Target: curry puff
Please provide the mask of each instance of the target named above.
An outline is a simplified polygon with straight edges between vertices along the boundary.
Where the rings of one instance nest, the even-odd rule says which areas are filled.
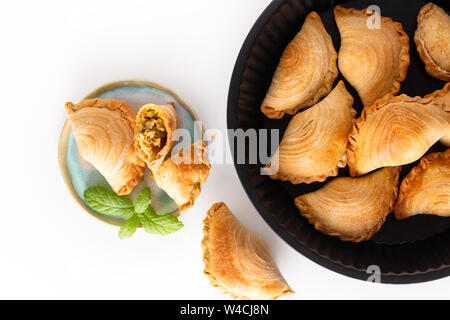
[[[158,168],[151,170],[156,183],[162,189],[175,201],[180,211],[188,209],[192,207],[196,198],[200,195],[201,187],[206,181],[209,175],[211,166],[207,159],[207,147],[203,141],[199,141],[194,144],[182,150],[165,161]]]
[[[344,84],[341,80],[327,97],[314,106],[294,116],[288,126],[278,149],[265,169],[267,173],[270,167],[277,172],[268,176],[273,179],[278,179],[296,184],[301,183],[322,182],[328,177],[337,175],[338,169],[346,166],[346,148],[348,140],[348,135],[352,127],[356,112],[352,107],[354,99],[347,91]]]
[[[365,107],[387,94],[397,94],[400,89],[400,83],[405,79],[410,62],[409,49],[409,39],[403,29],[401,24],[387,17],[375,16],[376,12],[369,12],[365,10],[348,9],[338,5],[334,10],[335,19],[341,36],[341,45],[338,55],[338,62],[339,70],[343,75],[357,91]],[[379,17],[380,26],[370,24],[372,17],[375,23]]]
[[[311,12],[307,17],[300,31],[288,45],[283,53],[273,77],[271,84],[261,106],[261,111],[269,118],[274,118],[278,119],[283,117],[285,113],[290,114],[295,114],[298,110],[306,108],[315,104],[321,98],[326,95],[331,91],[333,83],[338,74],[336,62],[337,56],[330,36],[325,29],[319,15],[315,12]]]
[[[135,113],[129,108],[127,104],[121,101],[110,99],[100,99],[96,98],[83,100],[78,104],[67,102],[65,106],[79,150],[81,157],[91,163],[105,178],[114,191],[119,195],[129,194],[138,183],[145,170],[145,164],[136,154],[133,142],[133,137],[135,126]]]
[[[384,223],[387,215],[392,211],[397,195],[399,174],[402,167],[390,167],[381,169],[368,175],[356,178],[346,177],[340,177],[333,180],[317,191],[299,196],[295,199],[295,203],[301,214],[307,218],[310,223],[314,225],[317,230],[329,235],[338,237],[344,241],[360,242],[370,239],[381,227]]]
[[[414,36],[414,40],[421,59],[425,65],[426,71],[434,77],[446,81],[450,81],[450,16],[441,8],[432,3],[428,3],[421,9],[417,18],[418,26]]]
[[[404,95],[396,96],[388,95],[381,99],[371,106],[363,110],[361,117],[354,122],[353,129],[349,136],[349,142],[347,149],[348,165],[352,176],[364,174],[381,167],[405,165],[421,158],[433,144],[439,141],[448,146],[450,142],[450,112],[443,102],[442,89],[424,98],[418,97],[411,97]],[[435,101],[436,97],[441,97],[441,102]]]
[[[398,198],[395,207],[395,215],[397,219],[402,219],[419,214],[430,214],[447,217],[450,217],[450,148],[446,151],[441,153],[433,153],[422,158],[419,165],[413,168],[403,180],[401,184]]]
[[[210,280],[213,286],[217,287],[224,293],[228,294],[235,299],[275,299],[293,292],[281,274],[272,257],[268,246],[262,239],[245,228],[234,216],[223,202],[213,204],[204,221],[204,238],[202,242],[203,258],[205,265],[204,272]]]
[[[173,146],[172,134],[177,128],[177,115],[172,102],[165,105],[146,104],[139,111],[136,120],[136,128],[134,136],[134,141],[137,153],[140,158],[145,161],[150,169],[154,169],[160,166]]]

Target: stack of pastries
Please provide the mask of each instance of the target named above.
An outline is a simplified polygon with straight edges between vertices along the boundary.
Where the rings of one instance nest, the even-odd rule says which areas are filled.
[[[270,178],[289,182],[293,184],[319,182],[338,175],[338,170],[348,165],[350,177],[340,177],[333,179],[317,191],[299,196],[294,201],[299,210],[317,230],[345,241],[359,242],[370,239],[382,226],[388,214],[394,211],[395,218],[402,219],[418,214],[433,214],[450,218],[450,150],[424,155],[436,143],[450,147],[450,83],[444,84],[443,88],[424,97],[410,97],[404,94],[399,95],[401,83],[405,78],[410,64],[409,39],[400,23],[371,11],[335,6],[334,17],[340,33],[341,43],[338,55],[319,16],[314,11],[308,15],[300,31],[288,45],[281,58],[268,91],[261,105],[261,110],[267,118],[280,119],[287,113],[294,115],[287,127],[278,149],[265,169]],[[433,77],[446,81],[450,81],[450,16],[441,8],[429,2],[421,9],[417,18],[418,24],[414,38],[418,52],[427,72]],[[352,108],[354,100],[341,80],[333,89],[333,84],[338,75],[338,68],[342,75],[356,90],[364,107],[359,118],[355,119],[357,112]],[[401,166],[415,162],[420,159],[420,163],[406,175],[399,186]],[[368,22],[370,18],[378,18],[379,26],[372,27]]]
[[[202,140],[168,158],[173,144],[172,136],[178,125],[177,115],[173,102],[163,105],[147,104],[140,109],[137,115],[125,102],[112,99],[104,99],[97,98],[82,100],[78,105],[69,102],[65,105],[77,144],[80,155],[94,166],[105,178],[117,195],[128,195],[140,181],[144,174],[146,166],[150,169],[157,185],[167,193],[176,203],[180,211],[192,207],[201,190],[201,185],[205,183],[210,171],[210,165],[207,159],[206,146]]]

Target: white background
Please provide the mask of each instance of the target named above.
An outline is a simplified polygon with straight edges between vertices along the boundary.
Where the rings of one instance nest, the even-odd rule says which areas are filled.
[[[130,240],[118,240],[118,230],[92,218],[81,209],[68,193],[58,170],[57,151],[59,135],[66,117],[63,105],[67,101],[78,101],[96,87],[112,81],[130,78],[144,78],[158,82],[174,90],[196,109],[206,128],[226,129],[226,107],[229,82],[238,52],[250,28],[271,0],[154,0],[146,1],[3,1],[0,9],[1,139],[1,158],[0,298],[117,298],[158,299],[226,299],[204,276],[200,243],[202,239],[202,222],[209,207],[216,201],[224,201],[247,227],[262,236],[270,245],[276,261],[292,288],[297,292],[292,299],[345,298],[449,298],[450,278],[416,285],[383,285],[354,280],[325,269],[302,256],[282,241],[260,217],[245,194],[232,165],[215,165],[193,209],[183,214],[184,229],[168,237],[151,236],[140,230]]]

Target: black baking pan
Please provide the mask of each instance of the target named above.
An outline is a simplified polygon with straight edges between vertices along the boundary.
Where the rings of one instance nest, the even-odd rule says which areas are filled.
[[[382,228],[371,240],[360,243],[345,242],[319,232],[300,215],[294,204],[294,198],[302,194],[317,190],[332,178],[322,183],[292,185],[288,182],[273,180],[259,174],[263,163],[251,164],[236,164],[237,153],[232,146],[232,152],[239,177],[250,199],[260,214],[279,236],[301,254],[329,269],[357,279],[368,280],[373,270],[370,266],[377,265],[381,273],[381,283],[417,283],[450,276],[450,218],[422,215],[403,220],[396,220],[391,213]],[[326,1],[322,0],[275,0],[263,12],[250,31],[242,47],[236,62],[229,89],[227,122],[229,129],[281,129],[280,138],[292,116],[286,115],[283,119],[277,120],[268,119],[260,112],[260,105],[266,93],[279,60],[285,47],[300,29],[307,14],[312,11],[318,12],[338,52],[340,45],[340,38],[333,14],[333,7],[338,4],[359,9],[366,8],[371,5],[379,5],[382,16],[388,16],[401,23],[410,40],[410,50],[411,62],[406,79],[402,84],[400,92],[413,96],[423,96],[443,87],[445,82],[435,79],[427,74],[417,52],[413,37],[417,24],[416,20],[419,9],[429,1],[397,0]],[[349,83],[344,83],[355,99],[354,107],[360,115],[362,104],[356,92]],[[416,165],[418,161],[403,167],[401,179]],[[445,147],[437,142],[428,152],[444,151]],[[449,11],[450,1],[433,1],[438,5]],[[348,168],[339,170],[339,176],[348,176]],[[230,134],[229,141],[231,146],[237,145],[231,141],[234,137]],[[246,154],[249,148],[247,140],[245,144]],[[346,79],[339,75],[337,81]]]

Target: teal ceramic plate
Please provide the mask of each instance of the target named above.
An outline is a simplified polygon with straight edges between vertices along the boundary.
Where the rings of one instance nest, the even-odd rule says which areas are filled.
[[[174,92],[155,83],[143,80],[129,80],[110,83],[101,87],[84,98],[110,98],[124,101],[136,112],[144,105],[148,103],[163,104],[173,101],[178,115],[178,127],[186,129],[190,132],[191,141],[180,141],[173,144],[180,144],[183,148],[188,146],[201,137],[202,129],[200,125],[194,121],[200,121],[194,110],[181,100]],[[123,224],[123,219],[102,214],[91,209],[84,201],[83,193],[88,187],[101,185],[110,188],[107,182],[95,167],[80,157],[75,138],[72,132],[70,122],[66,121],[61,134],[59,145],[59,163],[62,175],[71,193],[77,201],[88,213],[102,221],[115,225]],[[158,214],[174,213],[178,210],[175,203],[163,190],[158,187],[153,179],[149,178],[148,167],[144,179],[133,191],[129,196],[133,201],[138,191],[147,186],[152,189],[152,205]]]

